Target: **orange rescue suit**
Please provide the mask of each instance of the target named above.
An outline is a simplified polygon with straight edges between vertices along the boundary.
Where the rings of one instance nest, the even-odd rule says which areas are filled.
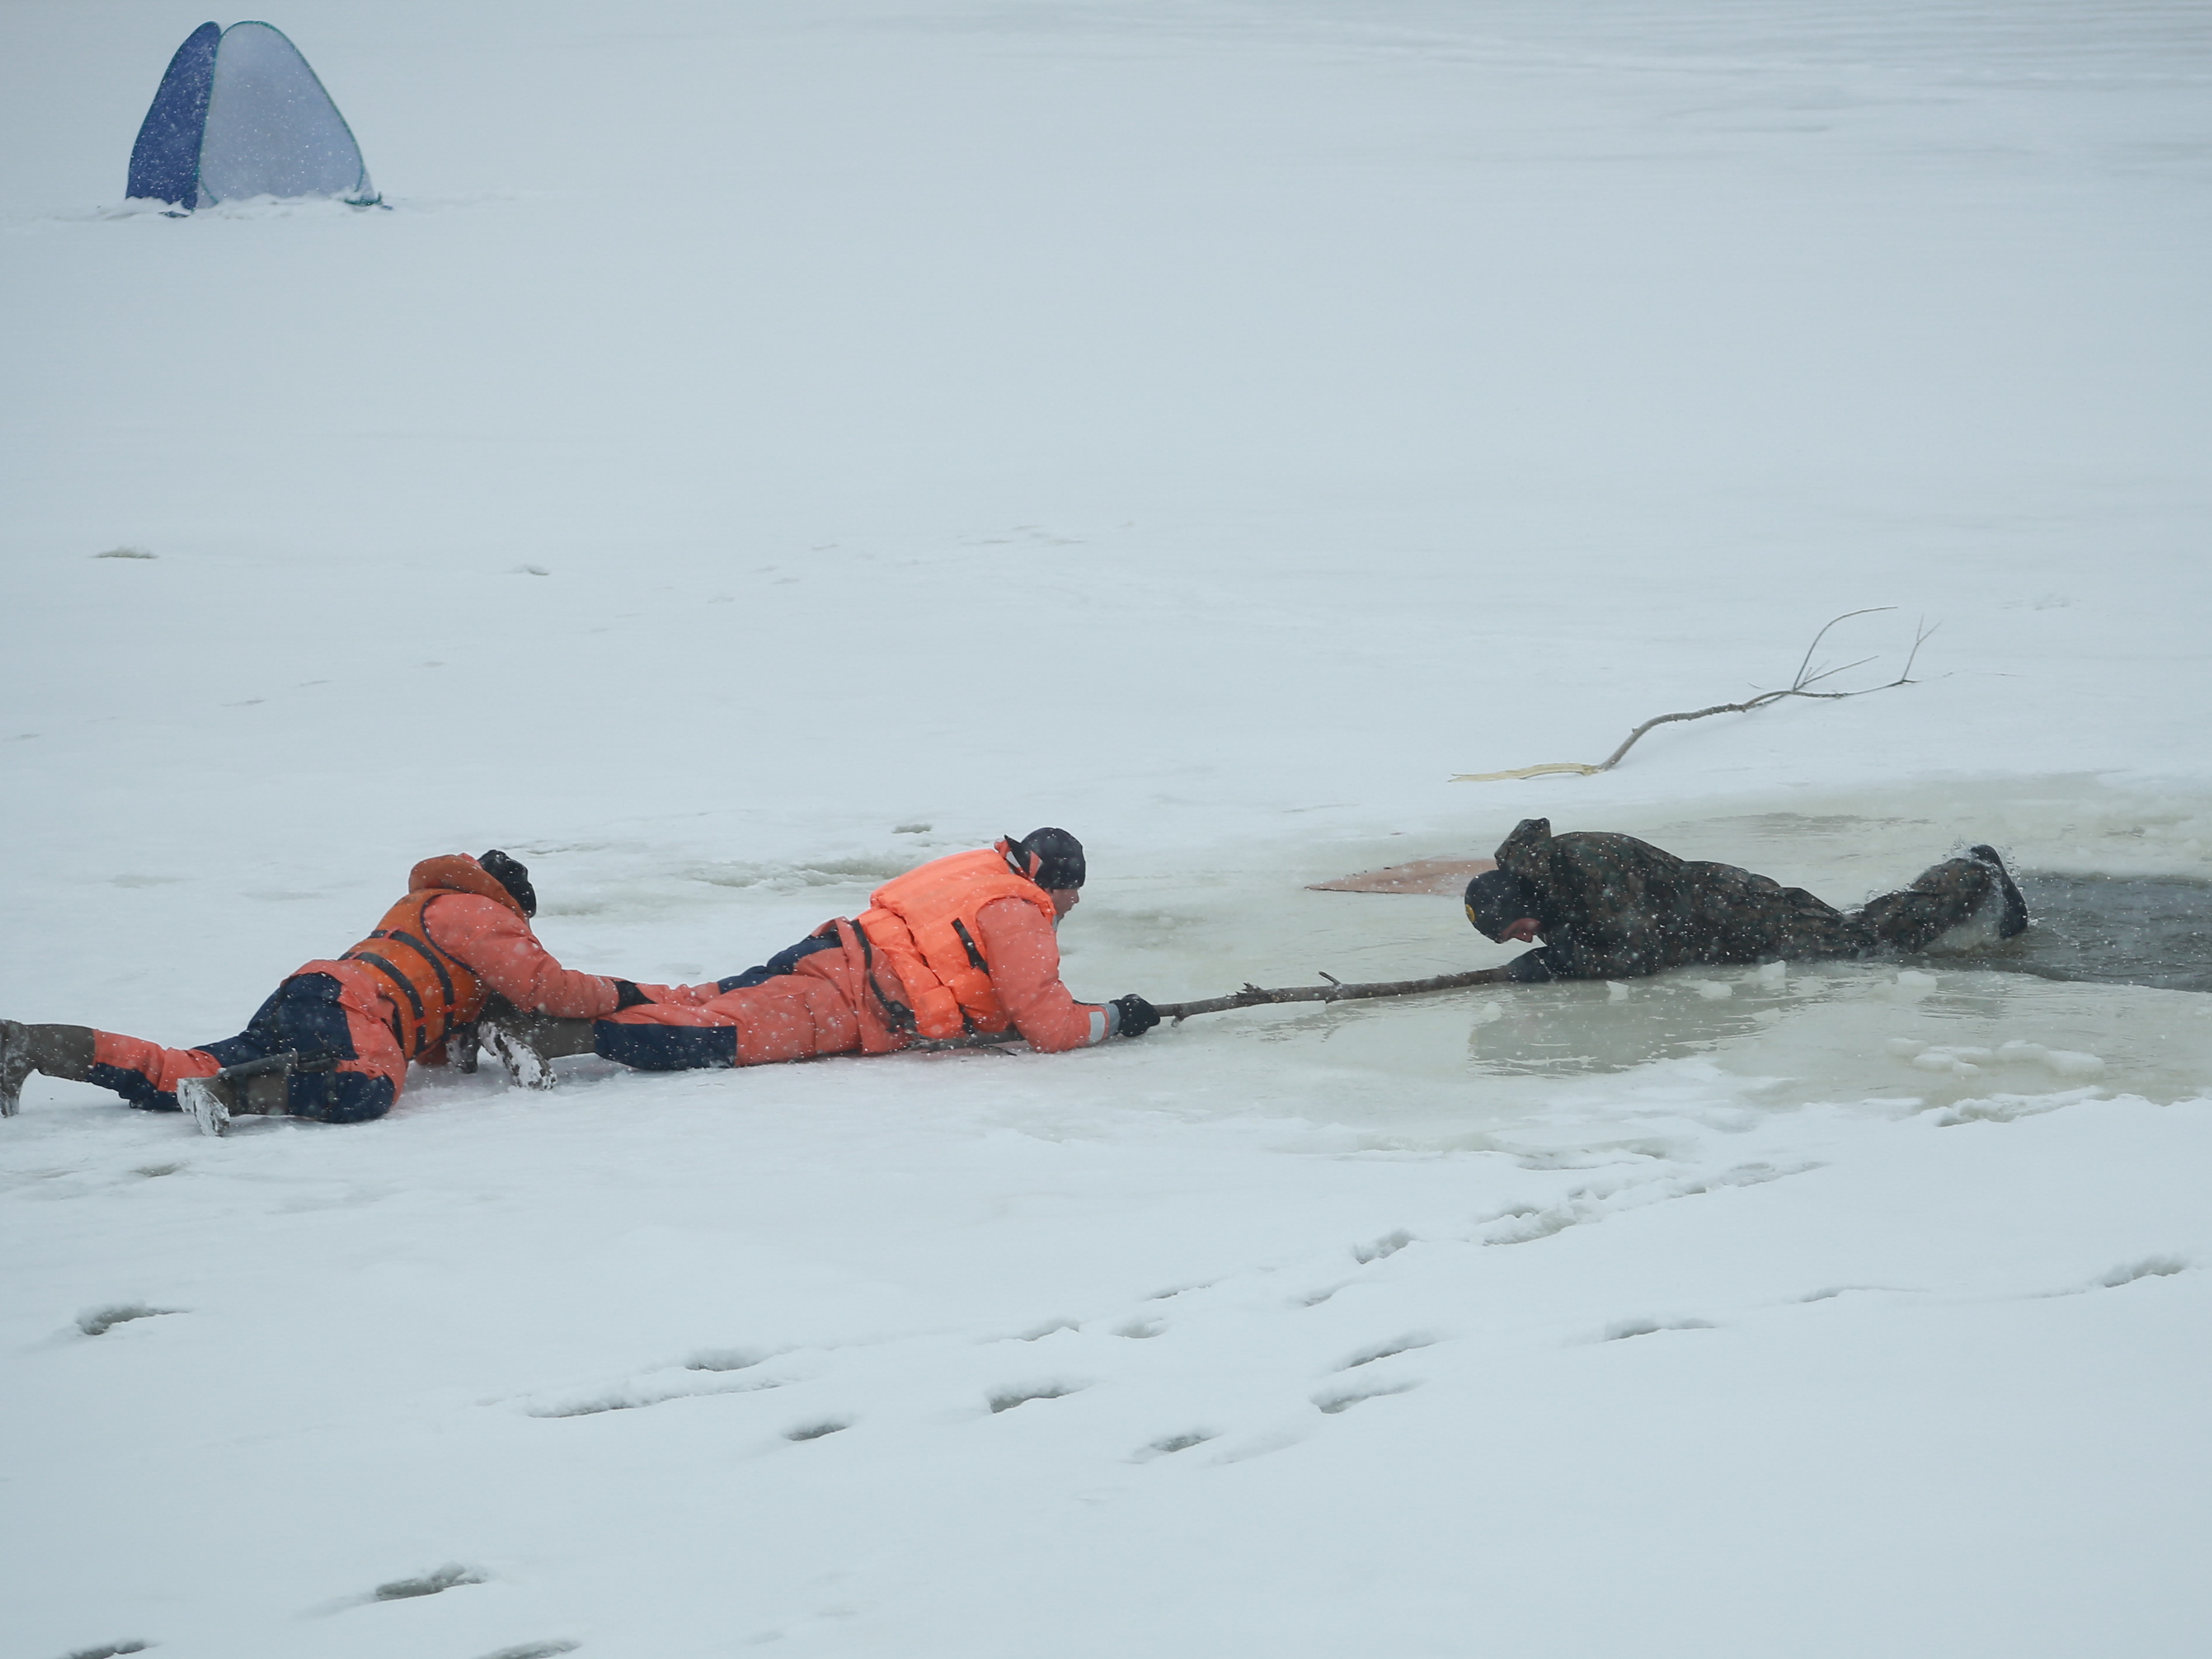
[[[1003,1032],[1011,1022],[992,985],[988,966],[981,948],[977,914],[984,906],[1002,899],[1018,899],[1038,908],[1048,927],[1057,919],[1053,900],[1034,881],[1013,872],[1003,842],[995,848],[935,860],[875,890],[869,909],[857,920],[879,963],[895,978],[919,1034],[932,1040]]]
[[[392,907],[368,937],[343,953],[343,958],[370,969],[397,1014],[396,1035],[407,1058],[439,1063],[448,1035],[477,1018],[487,998],[486,982],[463,961],[433,943],[422,914],[428,904],[451,892],[466,892],[496,902],[527,921],[521,905],[499,882],[470,859],[448,856],[422,861],[410,873],[409,895]]]

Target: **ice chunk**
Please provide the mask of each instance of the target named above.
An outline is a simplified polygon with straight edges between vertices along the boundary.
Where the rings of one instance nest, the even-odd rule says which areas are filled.
[[[2083,1078],[2100,1075],[2106,1067],[2101,1057],[2084,1052],[2064,1050],[2048,1050],[2042,1057],[2044,1063],[2062,1077]]]
[[[2004,1043],[1996,1051],[1997,1059],[2017,1063],[2039,1063],[2062,1077],[2080,1079],[2100,1075],[2106,1067],[2103,1058],[2087,1052],[2050,1048],[2041,1044],[2015,1038]]]

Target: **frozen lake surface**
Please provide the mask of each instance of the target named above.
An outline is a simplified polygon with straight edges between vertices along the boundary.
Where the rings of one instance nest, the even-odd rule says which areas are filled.
[[[1430,974],[1503,962],[1447,899],[1308,891],[1344,872],[1489,852],[1520,817],[1631,832],[1855,904],[1973,842],[2003,848],[2044,915],[2008,966],[1872,962],[1218,1016],[1077,1055],[943,1054],[661,1078],[577,1062],[550,1096],[431,1073],[374,1124],[258,1123],[219,1143],[87,1087],[35,1079],[0,1134],[0,1592],[10,1653],[221,1659],[794,1655],[850,1659],[1405,1655],[2197,1659],[2204,1647],[2212,1056],[2203,973],[2212,792],[2203,732],[2212,441],[2212,40],[2201,4],[2001,0],[838,0],[658,8],[293,0],[281,18],[348,116],[390,211],[264,201],[173,221],[118,204],[131,135],[191,15],[12,0],[1,84],[0,1012],[194,1042],[234,1032],[284,973],[362,936],[423,855],[504,846],[532,865],[547,945],[580,969],[691,981],[750,966],[919,860],[1053,823],[1085,839],[1093,878],[1062,934],[1070,985],[1086,998]],[[1602,757],[1638,721],[1784,685],[1823,620],[1873,605],[1829,638],[1842,687],[1884,684],[1930,623],[1910,686],[1658,729],[1605,776],[1452,785],[1449,775]]]

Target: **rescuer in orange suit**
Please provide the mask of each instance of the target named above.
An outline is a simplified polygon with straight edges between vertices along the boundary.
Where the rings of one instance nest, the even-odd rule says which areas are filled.
[[[495,1013],[483,1024],[483,1041],[526,1086],[550,1086],[550,1059],[588,1052],[643,1070],[678,1070],[747,1066],[847,1053],[884,1054],[926,1041],[1018,1036],[1040,1052],[1059,1052],[1144,1033],[1159,1022],[1152,1005],[1134,994],[1097,1005],[1077,1002],[1061,982],[1055,927],[1079,901],[1086,871],[1081,842],[1064,830],[1050,828],[929,862],[878,889],[860,918],[832,920],[761,967],[707,985],[655,990],[653,1000],[590,1018],[551,1019]]]
[[[407,894],[367,938],[336,959],[309,961],[279,985],[239,1036],[182,1050],[87,1027],[0,1021],[0,1115],[15,1112],[21,1084],[31,1071],[109,1088],[143,1110],[190,1110],[204,1131],[218,1133],[233,1113],[291,1115],[337,1123],[380,1117],[398,1098],[410,1060],[444,1065],[449,1040],[472,1041],[473,1025],[495,993],[518,1008],[570,1016],[611,1015],[669,989],[563,969],[528,926],[537,903],[526,866],[497,849],[478,860],[461,854],[433,857],[413,866]]]

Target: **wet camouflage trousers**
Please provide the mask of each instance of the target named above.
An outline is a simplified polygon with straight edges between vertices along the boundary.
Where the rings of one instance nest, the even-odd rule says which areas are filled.
[[[1841,912],[1802,888],[1790,888],[1735,866],[1682,860],[1636,837],[1607,832],[1573,832],[1554,836],[1545,820],[1528,820],[1498,848],[1499,865],[1526,881],[1535,897],[1544,946],[1515,963],[1516,977],[1626,977],[1678,966],[1854,957],[1887,949],[1916,952],[1975,914],[1996,891],[1990,867],[1972,858],[1950,859],[1925,871],[1905,889],[1878,896],[1854,913]]]

